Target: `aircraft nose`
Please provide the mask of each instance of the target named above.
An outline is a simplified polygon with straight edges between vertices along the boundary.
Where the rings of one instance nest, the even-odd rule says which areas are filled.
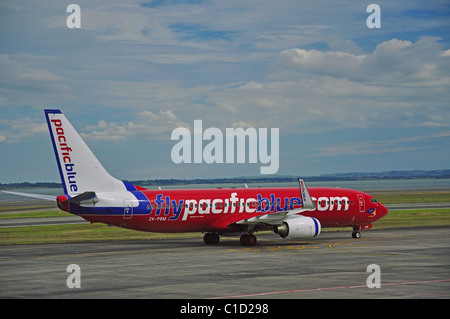
[[[388,212],[388,210],[383,204],[379,203],[379,207],[381,211],[381,215],[380,218],[385,216]]]

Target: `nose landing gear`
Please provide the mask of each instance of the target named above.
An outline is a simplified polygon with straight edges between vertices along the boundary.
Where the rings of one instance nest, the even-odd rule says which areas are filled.
[[[358,239],[361,238],[361,233],[359,231],[355,231],[353,232],[352,233],[352,238]]]
[[[362,237],[361,236],[360,230],[372,229],[372,224],[368,224],[366,225],[354,225],[353,227],[352,238],[358,239]]]

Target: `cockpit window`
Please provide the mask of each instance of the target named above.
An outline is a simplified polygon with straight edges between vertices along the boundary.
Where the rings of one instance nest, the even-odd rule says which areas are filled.
[[[370,201],[374,203],[377,203],[377,200],[374,198],[370,198]]]

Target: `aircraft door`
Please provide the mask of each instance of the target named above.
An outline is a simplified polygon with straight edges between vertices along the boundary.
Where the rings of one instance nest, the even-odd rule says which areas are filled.
[[[123,219],[131,219],[133,214],[133,209],[132,200],[124,200],[124,210]]]
[[[361,194],[357,194],[359,205],[359,211],[361,212],[365,212],[365,203],[364,196]]]

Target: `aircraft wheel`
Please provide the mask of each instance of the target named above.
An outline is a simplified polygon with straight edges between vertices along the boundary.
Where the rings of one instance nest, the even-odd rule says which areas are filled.
[[[210,244],[215,245],[219,243],[220,239],[220,238],[219,234],[215,233],[206,233],[203,238],[203,239],[206,244]]]
[[[240,241],[241,245],[246,246],[255,246],[257,241],[256,236],[255,236],[252,234],[244,234],[240,237]]]
[[[356,238],[357,239],[361,238],[361,233],[357,231],[352,233],[352,238]]]

